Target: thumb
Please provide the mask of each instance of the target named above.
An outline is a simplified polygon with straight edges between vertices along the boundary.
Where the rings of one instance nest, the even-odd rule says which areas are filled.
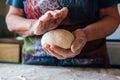
[[[75,52],[82,47],[82,40],[77,41],[79,40],[74,40],[74,41],[71,46],[71,51],[74,53]]]

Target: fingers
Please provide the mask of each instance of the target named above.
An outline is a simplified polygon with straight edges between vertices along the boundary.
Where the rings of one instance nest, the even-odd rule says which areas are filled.
[[[47,12],[47,13],[40,17],[38,21],[34,24],[33,28],[35,36],[36,35],[40,35],[47,31],[47,30],[50,25],[48,24],[50,24],[50,20],[51,20],[53,16],[52,17],[51,13]]]
[[[75,51],[74,53],[69,49],[63,49],[59,47],[55,46],[52,46],[51,49],[55,51],[54,52],[57,54],[61,54],[59,55],[63,56],[63,59],[72,58],[79,54],[80,52],[80,50]]]
[[[61,12],[63,16],[61,17],[64,18],[68,15],[68,8],[65,7],[61,9]]]
[[[67,17],[68,13],[68,8],[63,8],[60,10],[59,11],[61,15],[62,16],[59,16],[56,20],[56,24],[59,24]]]
[[[54,10],[58,12],[59,16],[60,17],[64,19],[68,14],[68,8],[65,7],[60,10]]]
[[[67,8],[63,8],[60,10],[55,10],[52,12],[54,16],[54,18],[51,22],[50,26],[51,28],[49,28],[50,30],[55,28],[66,18],[68,13],[68,9]],[[52,26],[53,27],[51,27],[51,26]]]
[[[47,12],[39,18],[39,21],[43,21],[44,22],[48,21],[53,18],[53,14],[52,16],[51,11],[49,11]]]
[[[55,19],[58,18],[65,18],[67,16],[68,12],[68,8],[65,7],[59,10],[50,11],[46,12],[51,14],[52,15],[53,15],[54,20]]]
[[[46,12],[45,14],[40,17],[38,21],[34,24],[33,29],[34,31],[32,32],[36,35],[40,35],[47,31],[51,30],[57,27],[63,20],[67,15],[68,13],[68,9],[66,8],[62,8],[61,10],[57,10],[51,11]]]
[[[69,50],[71,49],[67,50],[69,49],[63,49],[59,47],[55,46],[45,46],[44,49],[46,51],[53,56],[59,59],[65,59],[74,57],[80,53],[80,50],[78,50],[74,53]]]
[[[75,39],[72,45],[71,46],[71,51],[74,52],[75,52],[80,49],[84,46],[84,44],[82,38],[81,40]]]
[[[87,39],[85,33],[80,29],[77,30],[73,33],[75,37],[75,39],[71,46],[71,51],[74,52],[78,50],[83,48],[85,45],[87,41]]]
[[[51,13],[52,16],[53,14],[53,19],[57,19],[59,17],[63,15],[61,14],[60,10],[55,10],[53,11],[47,11]]]
[[[61,55],[56,53],[55,51],[50,48],[50,45],[46,45],[42,48],[51,55],[57,58],[58,59],[63,59],[65,58]]]
[[[61,21],[67,16],[68,12],[68,8],[63,8],[60,10],[49,11],[45,14],[48,15],[46,14],[51,14],[51,16],[52,14],[51,19],[56,20],[61,20]]]
[[[65,49],[55,46],[51,46],[51,49],[55,51],[54,52],[59,54],[63,56],[64,58],[68,58],[70,55],[71,51],[67,49]]]
[[[67,15],[68,12],[67,8],[64,8],[60,10],[49,11],[44,14],[49,15],[50,15],[50,17],[48,16],[49,17],[46,21],[45,19],[46,24],[45,22],[45,27],[47,30],[51,30],[57,27],[63,20]]]

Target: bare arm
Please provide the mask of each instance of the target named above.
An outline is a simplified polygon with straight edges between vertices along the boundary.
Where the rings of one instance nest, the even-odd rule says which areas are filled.
[[[80,54],[81,51],[84,46],[85,46],[86,42],[98,39],[103,38],[109,35],[116,30],[116,29],[120,23],[120,17],[118,13],[117,7],[116,6],[112,6],[112,7],[101,9],[100,14],[101,18],[102,19],[98,21],[85,27],[84,29],[78,29],[73,32],[74,36],[75,36],[75,40],[73,42],[71,46],[71,50],[66,50],[56,46],[45,45],[47,46],[43,47],[45,51],[46,51],[52,55],[53,56],[54,56],[59,59],[64,59],[74,57],[79,54]]]
[[[100,12],[101,20],[100,20],[97,22],[93,24],[87,26],[87,27],[83,29],[85,32],[87,36],[87,40],[89,41],[98,39],[103,38],[109,35],[114,32],[120,23],[120,18],[117,8],[117,6],[112,6],[112,7],[101,9]]]
[[[6,22],[9,30],[12,32],[18,33],[20,35],[25,37],[35,35],[41,35],[47,31],[55,28],[60,24],[63,19],[67,16],[68,10],[67,8],[63,8],[60,10],[48,11],[38,19],[25,19],[24,16],[24,11],[21,9],[12,7],[11,5],[10,8],[10,9],[6,17]]]
[[[29,31],[31,28],[32,23],[36,21],[35,19],[29,19],[29,20],[24,18],[24,11],[21,9],[12,7],[11,5],[8,13],[6,17],[6,21],[9,31],[17,33],[20,35],[25,36],[29,36],[33,34],[29,33]]]
[[[101,19],[98,21],[94,23],[89,25],[82,29],[78,29],[75,31],[74,32],[74,33],[76,37],[76,38],[71,47],[71,50],[74,51],[75,51],[81,48],[81,50],[84,46],[86,42],[102,38],[104,38],[114,32],[120,23],[120,17],[118,11],[117,6],[111,6],[113,7],[105,8],[101,9],[100,11],[100,15]]]

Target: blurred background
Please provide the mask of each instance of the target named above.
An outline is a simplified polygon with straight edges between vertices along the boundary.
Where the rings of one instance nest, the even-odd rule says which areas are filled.
[[[7,0],[0,0],[0,38],[14,37],[16,35],[8,31],[5,21],[5,17],[7,12],[8,12],[8,6],[5,5],[5,1]]]

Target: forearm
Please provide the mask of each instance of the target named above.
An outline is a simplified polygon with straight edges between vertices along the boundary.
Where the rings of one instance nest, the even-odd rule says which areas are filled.
[[[83,30],[85,31],[87,38],[88,41],[90,41],[98,39],[103,38],[109,35],[115,31],[119,24],[120,23],[118,19],[120,18],[117,18],[116,20],[116,18],[108,16],[105,17],[99,21],[95,23],[89,25],[85,28]]]
[[[61,9],[62,10],[48,11],[38,19],[26,19],[22,16],[24,16],[24,11],[22,9],[18,9],[13,7],[10,7],[10,9],[8,13],[6,18],[6,22],[8,26],[8,28],[11,32],[15,32],[21,35],[26,37],[27,36],[37,35],[41,35],[45,33],[45,32],[56,28],[67,15],[68,13],[68,9],[66,7]]]
[[[36,21],[37,20],[31,19],[26,19],[23,17],[13,14],[14,15],[10,14],[9,16],[9,13],[6,17],[6,21],[8,28],[11,32],[14,32],[20,35],[24,36],[28,36],[29,34],[28,35],[30,28],[31,30],[32,23]]]

